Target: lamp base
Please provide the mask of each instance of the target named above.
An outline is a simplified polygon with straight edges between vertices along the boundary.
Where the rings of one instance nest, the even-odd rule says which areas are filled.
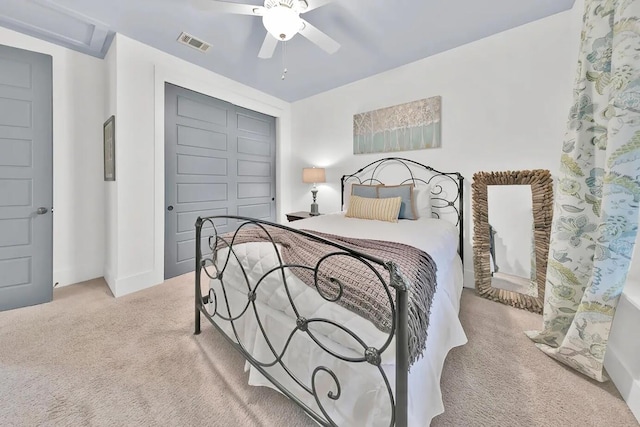
[[[318,208],[318,204],[316,203],[312,203],[311,206],[310,215],[312,216],[316,216],[320,215],[319,212]]]

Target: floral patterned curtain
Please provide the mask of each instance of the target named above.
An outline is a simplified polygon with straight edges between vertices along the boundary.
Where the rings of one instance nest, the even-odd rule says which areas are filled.
[[[603,365],[610,329],[617,304],[625,283],[632,255],[637,231],[640,196],[640,0],[586,0],[582,41],[574,92],[574,104],[570,112],[567,133],[563,144],[550,247],[542,331],[526,333],[543,352],[594,379],[604,381]]]

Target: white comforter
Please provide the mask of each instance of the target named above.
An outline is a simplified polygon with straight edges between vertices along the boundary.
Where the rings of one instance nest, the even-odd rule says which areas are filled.
[[[456,228],[443,220],[431,219],[393,223],[346,218],[341,214],[330,214],[291,223],[292,227],[319,231],[351,237],[394,241],[411,245],[429,253],[437,264],[438,287],[433,300],[425,355],[412,366],[409,378],[409,425],[414,426],[426,426],[434,416],[443,411],[440,387],[440,377],[445,356],[450,349],[467,341],[457,316],[462,285],[461,263],[456,251],[458,234]],[[296,333],[283,357],[285,364],[304,382],[309,385],[312,371],[318,366],[328,366],[338,375],[342,389],[342,397],[336,403],[324,397],[329,390],[335,390],[335,385],[328,375],[318,374],[317,382],[323,404],[338,425],[388,425],[389,397],[379,372],[372,365],[347,363],[335,359],[314,344],[306,334]],[[325,300],[314,290],[287,272],[290,293],[301,316],[332,319],[355,332],[368,344],[379,348],[388,336],[374,327],[372,323],[334,303]],[[257,298],[258,316],[276,351],[280,353],[295,325],[295,316],[279,275],[272,274],[258,287]],[[235,324],[235,331],[225,322],[219,322],[227,334],[236,338],[256,359],[267,362],[274,359],[271,350],[261,335],[255,315],[250,311],[249,316],[245,316]],[[251,243],[234,247],[253,286],[264,273],[277,265],[277,255],[270,243]],[[225,271],[224,278],[231,315],[238,316],[246,305],[248,289],[241,271],[232,261]],[[313,330],[318,333],[323,343],[337,353],[344,356],[362,356],[362,347],[342,332],[328,325],[314,324]],[[270,373],[295,392],[298,398],[317,411],[317,406],[312,396],[296,385],[280,367],[270,368]],[[384,354],[382,366],[393,388],[395,376],[395,352],[393,344]],[[256,369],[247,364],[250,374],[249,384],[273,387]],[[210,283],[220,299],[223,291],[216,280]],[[225,257],[227,251],[219,251],[219,261]],[[228,314],[225,307],[222,312]]]

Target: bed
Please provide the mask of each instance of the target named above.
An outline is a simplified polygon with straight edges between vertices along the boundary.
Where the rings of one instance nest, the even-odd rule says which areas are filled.
[[[443,410],[440,381],[444,360],[450,349],[466,343],[466,337],[458,318],[459,304],[462,287],[462,176],[457,173],[443,173],[408,159],[388,158],[376,161],[341,179],[342,207],[349,204],[352,184],[408,184],[428,192],[429,210],[417,219],[386,222],[347,217],[343,211],[294,222],[286,226],[239,216],[198,218],[196,225],[196,259],[195,334],[201,331],[200,316],[207,318],[247,360],[245,368],[249,373],[249,384],[275,388],[303,408],[311,418],[321,425],[424,426]],[[422,288],[404,259],[405,248],[429,254],[434,267],[433,287],[423,314],[416,314],[417,293]],[[350,293],[358,293],[362,299],[377,295],[368,311],[349,304]],[[215,225],[237,221],[237,232],[218,235]],[[299,259],[308,247],[321,251],[316,258],[303,264]],[[361,239],[371,242],[366,252],[353,245]],[[417,317],[426,318],[429,323],[420,330]],[[202,271],[210,278],[209,285],[202,285]],[[393,251],[401,252],[397,261],[390,261]],[[246,234],[260,235],[260,239],[246,238]]]

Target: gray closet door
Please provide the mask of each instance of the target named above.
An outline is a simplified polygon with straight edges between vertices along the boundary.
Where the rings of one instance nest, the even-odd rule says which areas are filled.
[[[236,215],[275,221],[275,118],[241,108],[226,102],[166,83],[165,91],[165,278],[171,278],[194,270],[195,242],[194,224],[198,216],[227,215]],[[237,226],[237,221],[217,220],[216,225],[218,232],[233,231]],[[206,239],[202,239],[203,248],[207,248]]]
[[[50,56],[0,45],[0,311],[47,302],[52,300],[52,176],[52,60]]]

